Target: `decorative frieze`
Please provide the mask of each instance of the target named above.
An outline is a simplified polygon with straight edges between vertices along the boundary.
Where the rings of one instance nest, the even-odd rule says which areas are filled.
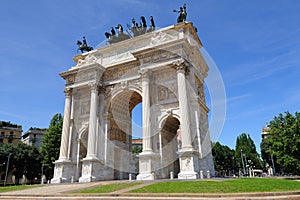
[[[113,80],[117,78],[120,78],[135,74],[138,70],[139,68],[139,64],[135,62],[136,63],[128,63],[123,65],[119,65],[117,66],[111,67],[105,70],[103,77],[103,81],[105,82],[106,81]]]
[[[150,42],[150,46],[154,46],[160,44],[164,44],[162,43],[173,41],[171,40],[176,40],[178,37],[178,33],[176,32],[172,32],[174,33],[173,35],[165,32],[160,31],[156,31],[152,33],[152,36]]]

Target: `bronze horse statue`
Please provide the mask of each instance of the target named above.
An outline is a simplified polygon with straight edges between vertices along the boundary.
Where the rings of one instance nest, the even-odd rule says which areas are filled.
[[[79,47],[77,51],[80,50],[81,52],[82,53],[87,52],[93,50],[93,48],[92,47],[87,45],[86,39],[87,38],[83,37],[83,42],[82,42],[78,40],[77,43],[78,47]]]
[[[123,31],[124,31],[122,26],[123,25],[119,24],[114,28],[118,30],[118,32],[117,36],[113,28],[111,28],[111,33],[107,32],[105,32],[105,35],[108,43],[111,44],[119,42],[130,38],[130,36],[129,35],[124,33]]]

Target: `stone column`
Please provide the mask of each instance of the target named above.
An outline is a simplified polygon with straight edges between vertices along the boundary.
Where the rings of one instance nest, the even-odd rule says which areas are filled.
[[[157,158],[156,154],[154,154],[152,149],[151,128],[150,103],[150,93],[149,95],[150,90],[149,89],[150,79],[149,77],[151,73],[150,71],[146,69],[138,71],[141,75],[142,85],[142,95],[143,101],[142,105],[143,113],[143,125],[142,123],[143,129],[143,152],[139,154],[139,173],[137,177],[137,180],[152,180],[155,178],[155,174],[151,173],[154,171],[155,162]]]
[[[51,180],[51,183],[56,183],[69,182],[71,181],[71,177],[74,176],[74,173],[76,165],[68,158],[69,139],[70,135],[71,112],[72,106],[71,108],[72,102],[72,88],[66,88],[64,92],[65,92],[66,96],[64,112],[63,127],[62,133],[61,144],[59,159],[58,160],[54,162],[55,166],[54,172],[54,176]]]
[[[104,126],[104,122],[103,118],[105,105],[105,87],[100,87],[99,90],[100,107],[99,110],[99,117],[100,125],[103,131]]]
[[[82,175],[79,179],[79,182],[89,182],[101,180],[104,180],[105,176],[104,172],[103,163],[97,156],[96,148],[97,138],[97,116],[99,97],[99,83],[95,82],[88,85],[92,88],[91,89],[90,114],[89,125],[87,154],[86,158],[83,159],[82,166]]]
[[[105,135],[105,121],[103,117],[104,113],[105,103],[105,87],[100,87],[99,90],[99,99],[100,105],[98,106],[99,108],[99,124],[97,137],[98,137],[97,143],[102,145],[98,145],[97,153],[98,157],[100,160],[104,160],[104,149]]]
[[[178,62],[174,63],[174,67],[177,71],[178,97],[180,113],[180,122],[182,133],[182,149],[185,149],[192,150],[191,136],[190,125],[190,117],[188,100],[188,96],[186,84],[186,79],[185,74],[188,69],[187,70],[187,65],[182,61],[183,62]]]
[[[188,64],[183,60],[173,63],[173,66],[177,71],[178,97],[180,114],[180,122],[182,134],[182,148],[178,152],[179,156],[180,168],[180,172],[178,175],[178,179],[196,179],[200,176],[197,172],[199,168],[199,156],[196,151],[194,151],[192,144],[191,137],[190,118],[190,114],[188,94],[186,82],[186,76],[185,74],[188,69]]]
[[[99,85],[98,83],[94,83],[90,84],[91,88],[91,92],[90,111],[89,126],[88,139],[88,143],[87,154],[86,158],[94,159],[95,158],[96,160],[96,140],[97,134],[96,136],[97,130],[97,112],[99,97],[98,95]]]
[[[60,151],[59,160],[63,161],[64,160],[68,160],[68,145],[69,139],[70,121],[71,110],[72,98],[72,88],[66,88],[64,91],[66,96],[65,103],[64,113],[63,126],[61,142],[61,146]]]
[[[140,72],[142,80],[142,96],[143,100],[142,105],[142,110],[143,114],[142,119],[143,125],[142,123],[143,129],[143,152],[152,152],[151,130],[151,126],[150,105],[149,85],[150,80],[149,79],[150,74],[151,76],[151,72],[148,70],[141,70]]]

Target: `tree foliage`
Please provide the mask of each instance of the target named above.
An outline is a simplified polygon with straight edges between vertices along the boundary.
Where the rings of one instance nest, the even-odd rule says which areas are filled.
[[[63,120],[63,118],[61,114],[55,114],[53,118],[51,120],[49,127],[46,132],[43,139],[43,143],[40,150],[43,156],[44,173],[46,177],[49,181],[53,176],[54,166],[53,162],[58,159],[60,150],[61,139]]]
[[[236,140],[236,144],[235,155],[237,163],[239,163],[240,169],[244,169],[243,168],[242,156],[244,159],[244,166],[246,166],[248,165],[254,168],[258,169],[262,169],[263,167],[262,161],[260,159],[259,155],[256,150],[256,147],[254,143],[249,134],[243,133],[242,134],[238,136]]]
[[[215,169],[217,173],[218,171],[218,175],[223,176],[225,175],[228,176],[235,172],[236,168],[235,159],[234,154],[235,156],[235,151],[231,149],[227,146],[226,145],[222,145],[218,142],[216,142],[213,146],[212,153],[214,161]]]
[[[9,167],[9,171],[13,171],[13,175],[14,175],[16,179],[16,184],[17,182],[18,184],[20,177],[21,179],[24,174],[28,180],[32,182],[35,177],[40,177],[41,175],[41,156],[38,150],[35,146],[31,146],[23,143],[20,143],[16,145],[10,144],[6,144],[0,145],[0,162],[4,167],[1,168],[1,173],[3,173],[6,169],[8,158],[10,154]]]
[[[270,128],[268,138],[264,139],[261,145],[262,149],[262,155],[265,160],[270,163],[270,158],[273,154],[274,161],[277,166],[277,172],[279,171],[278,168],[282,169],[284,173],[295,174],[300,175],[300,113],[296,112],[294,116],[288,112],[284,113],[286,115],[280,114],[273,119],[269,124]]]

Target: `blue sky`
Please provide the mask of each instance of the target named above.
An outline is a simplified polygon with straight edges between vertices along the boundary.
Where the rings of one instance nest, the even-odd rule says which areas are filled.
[[[178,8],[186,1],[188,14],[187,21],[191,21],[198,29],[198,34],[206,50],[214,60],[223,78],[227,97],[227,113],[224,127],[218,141],[234,149],[236,137],[243,132],[250,134],[258,148],[261,135],[261,128],[275,116],[286,111],[293,113],[300,110],[300,86],[298,82],[300,74],[300,11],[300,0],[254,0],[250,1],[230,0],[224,0],[164,1],[115,0],[105,1],[88,0],[84,1],[72,0],[19,1],[15,0],[4,0],[0,2],[1,7],[0,18],[0,61],[0,119],[23,125],[24,132],[30,127],[48,127],[50,120],[55,113],[63,113],[64,103],[64,80],[57,74],[68,69],[75,64],[72,59],[77,53],[76,41],[86,36],[89,44],[94,47],[105,40],[104,34],[110,27],[120,23],[125,27],[126,23],[130,23],[133,17],[137,19],[143,14],[148,20],[150,15],[154,16],[157,27],[164,27],[176,23],[177,14],[171,11]]]

